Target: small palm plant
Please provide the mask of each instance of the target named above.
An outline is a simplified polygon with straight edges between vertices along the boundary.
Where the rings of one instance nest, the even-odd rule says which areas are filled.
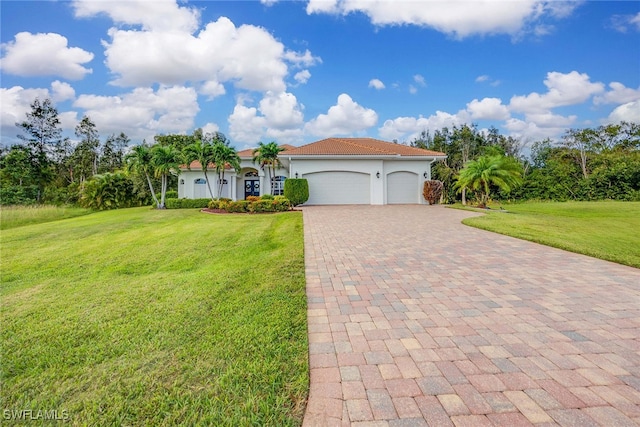
[[[218,178],[219,185],[218,192],[218,196],[222,198],[222,194],[224,183],[224,179],[225,169],[227,164],[237,172],[241,170],[240,163],[240,159],[235,149],[226,144],[222,139],[215,139],[213,143],[213,157]]]
[[[465,187],[474,190],[479,190],[481,194],[480,207],[486,207],[489,200],[490,192],[490,187],[493,185],[506,192],[508,192],[522,183],[522,169],[520,164],[516,161],[502,155],[486,155],[469,162],[460,172],[458,176],[458,180],[455,186],[460,193]]]
[[[210,181],[207,172],[209,164],[216,162],[214,147],[210,142],[203,140],[198,140],[183,149],[184,160],[188,169],[190,170],[190,164],[194,161],[198,161],[204,174],[211,199],[214,200],[213,192],[210,185]]]
[[[152,153],[150,147],[145,144],[144,144],[133,147],[131,153],[128,154],[125,159],[126,163],[126,169],[136,173],[145,177],[147,182],[154,202],[156,206],[160,206],[160,204],[157,197],[151,180],[151,176],[154,172],[154,168],[152,162]]]
[[[161,198],[157,208],[161,209],[165,209],[165,197],[168,185],[168,179],[170,174],[178,174],[181,157],[180,153],[174,146],[169,146],[155,145],[151,150],[152,157],[151,160],[155,173],[156,177],[161,179]]]

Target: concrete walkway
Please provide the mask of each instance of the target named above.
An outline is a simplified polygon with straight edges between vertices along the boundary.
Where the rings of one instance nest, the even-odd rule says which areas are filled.
[[[303,208],[309,331],[311,387],[304,426],[360,425],[365,426],[512,426],[537,425],[588,426],[640,426],[640,270],[635,269],[464,226],[459,222],[473,213],[433,206],[323,206]]]

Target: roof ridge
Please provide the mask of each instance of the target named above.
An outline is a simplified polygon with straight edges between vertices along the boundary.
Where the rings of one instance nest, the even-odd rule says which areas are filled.
[[[375,151],[387,154],[395,154],[388,150],[378,149],[380,148],[360,144],[354,141],[354,140],[358,140],[367,139],[373,141],[377,141],[376,139],[367,137],[362,137],[364,138],[327,138],[330,139],[334,139],[342,141],[340,142],[346,143],[350,145]],[[379,142],[383,142],[385,141],[381,141]]]

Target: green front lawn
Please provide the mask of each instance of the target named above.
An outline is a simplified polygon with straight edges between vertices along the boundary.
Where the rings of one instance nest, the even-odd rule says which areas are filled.
[[[488,230],[603,259],[640,268],[640,202],[601,201],[601,202],[533,202],[500,205],[509,212],[487,211],[487,215],[464,219],[464,224]]]
[[[211,215],[192,210],[153,211],[146,207],[90,214],[91,215],[2,231],[1,322],[2,349],[0,407],[10,410],[65,410],[73,425],[300,425],[308,390],[308,355],[302,221],[300,212],[269,215]]]
[[[92,212],[91,210],[77,207],[63,206],[37,205],[31,206],[4,206],[0,207],[0,228],[1,230],[46,222],[56,221],[62,219],[71,218],[88,214]]]

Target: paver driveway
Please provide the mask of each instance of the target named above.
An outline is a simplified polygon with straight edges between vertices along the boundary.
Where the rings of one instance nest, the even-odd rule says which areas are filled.
[[[624,426],[640,424],[640,270],[611,263],[464,226],[459,222],[473,213],[433,206],[321,206],[304,208],[304,221],[311,380],[310,397],[303,425],[518,426],[523,425]]]

